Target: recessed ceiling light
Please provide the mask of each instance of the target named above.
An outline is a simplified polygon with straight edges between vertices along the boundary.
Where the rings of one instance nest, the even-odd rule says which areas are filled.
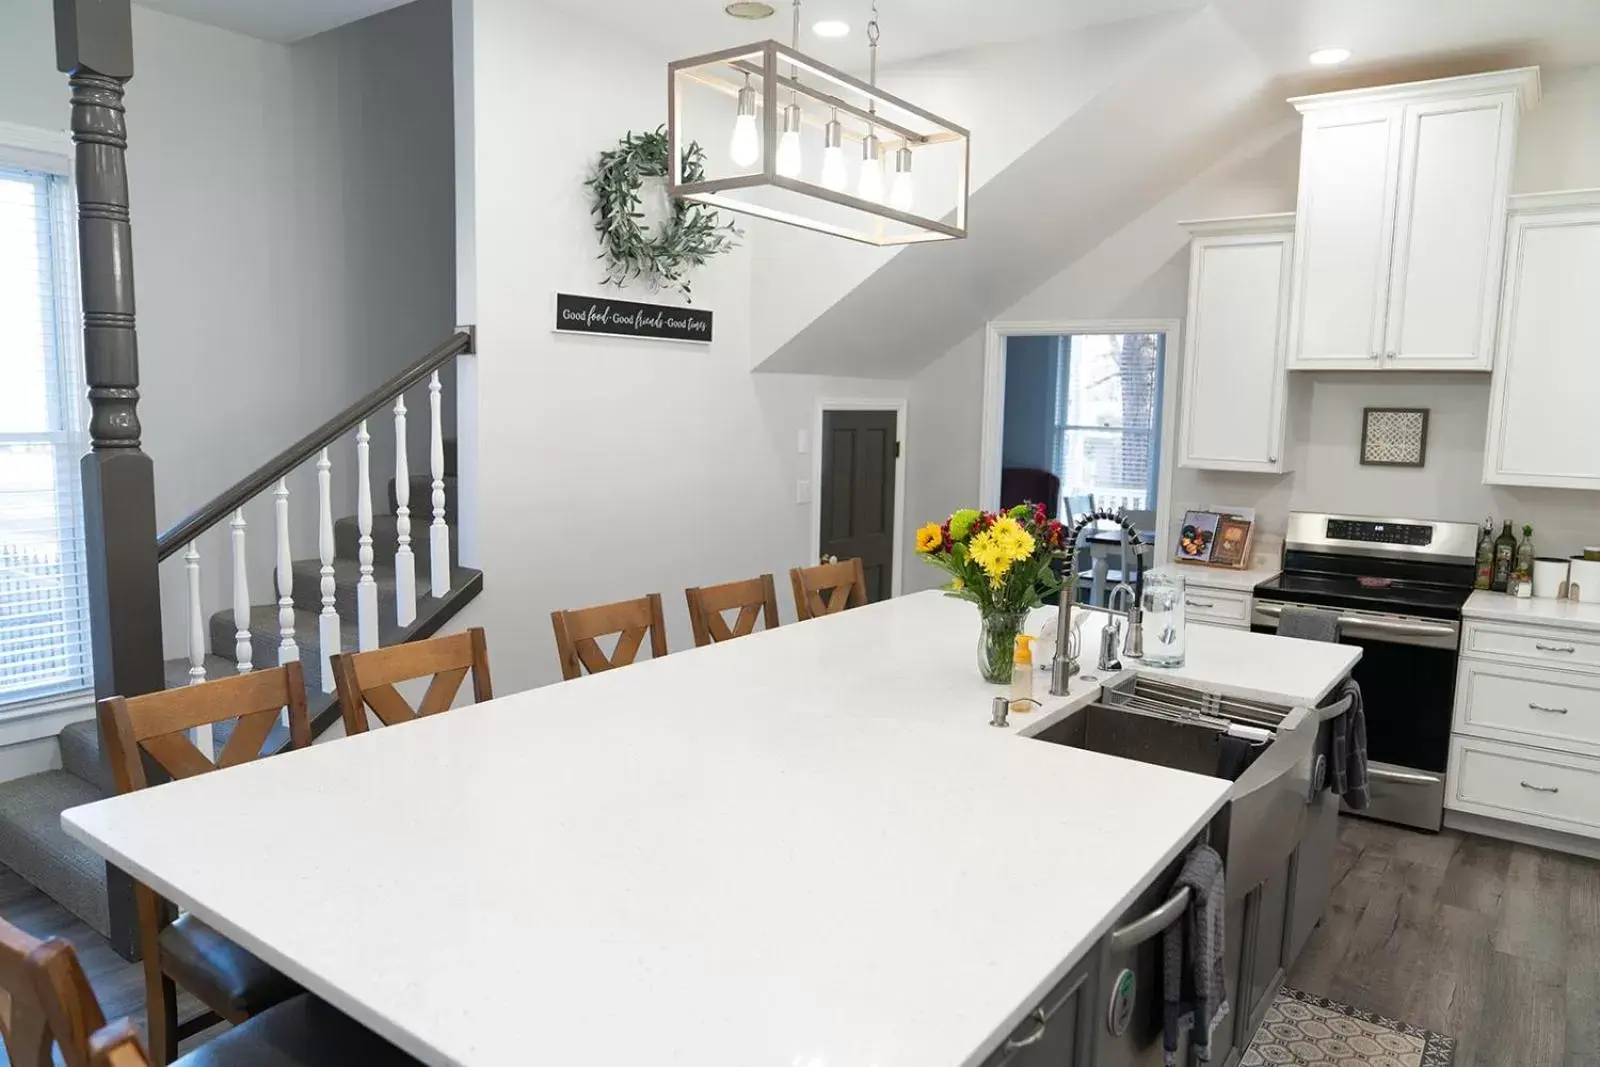
[[[840,38],[848,35],[850,28],[848,24],[842,21],[834,20],[824,20],[814,24],[813,31],[817,36],[827,38]]]
[[[1345,48],[1325,48],[1314,51],[1309,55],[1308,59],[1311,64],[1321,66],[1330,66],[1342,63],[1349,59],[1351,55],[1350,50]]]
[[[732,17],[747,20],[758,20],[770,17],[774,14],[774,9],[770,4],[753,0],[737,0],[725,6],[725,12]]]

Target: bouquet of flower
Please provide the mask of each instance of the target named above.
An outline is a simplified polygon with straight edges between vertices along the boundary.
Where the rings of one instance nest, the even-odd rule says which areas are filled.
[[[947,595],[976,604],[984,621],[979,652],[980,667],[986,679],[998,683],[1010,680],[1014,644],[1029,611],[1040,606],[1062,586],[1051,563],[1065,555],[1065,531],[1061,523],[1049,517],[1044,505],[1025,503],[998,514],[968,508],[955,512],[943,523],[928,523],[916,532],[916,551],[925,561],[949,574],[953,580],[946,587]]]

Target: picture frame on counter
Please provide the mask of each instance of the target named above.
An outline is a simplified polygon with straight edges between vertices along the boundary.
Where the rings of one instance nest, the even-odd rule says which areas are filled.
[[[713,338],[713,312],[708,309],[631,301],[601,296],[585,296],[556,292],[554,299],[554,323],[552,328],[554,333],[615,337],[709,345]]]
[[[1173,560],[1186,564],[1238,570],[1247,568],[1251,557],[1255,515],[1251,509],[1192,509],[1185,512],[1179,530]]]

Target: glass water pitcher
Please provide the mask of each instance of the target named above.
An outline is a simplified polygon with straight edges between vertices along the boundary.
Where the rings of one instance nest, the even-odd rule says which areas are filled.
[[[1161,568],[1145,573],[1142,606],[1142,624],[1143,664],[1156,667],[1180,667],[1184,665],[1186,644],[1185,585],[1183,576],[1170,568]]]

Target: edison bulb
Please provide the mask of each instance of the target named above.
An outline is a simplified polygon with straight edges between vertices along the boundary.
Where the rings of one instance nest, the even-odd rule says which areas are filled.
[[[858,195],[863,199],[876,203],[883,202],[883,181],[882,160],[878,148],[878,142],[876,136],[869,136],[863,143],[863,160],[859,178]]]
[[[911,212],[914,201],[914,188],[911,153],[908,148],[902,148],[896,153],[895,170],[890,189],[890,205],[898,211]]]
[[[738,115],[735,122],[729,149],[732,160],[737,166],[748,167],[756,163],[760,156],[760,134],[755,117],[751,115]]]
[[[844,156],[844,152],[841,146],[832,146],[825,149],[822,166],[822,182],[825,187],[834,191],[843,191],[848,184],[848,170]]]
[[[800,128],[801,124],[801,112],[797,105],[792,104],[784,109],[782,119],[782,129],[776,153],[775,165],[777,173],[786,177],[797,177],[801,172],[803,163]]]

